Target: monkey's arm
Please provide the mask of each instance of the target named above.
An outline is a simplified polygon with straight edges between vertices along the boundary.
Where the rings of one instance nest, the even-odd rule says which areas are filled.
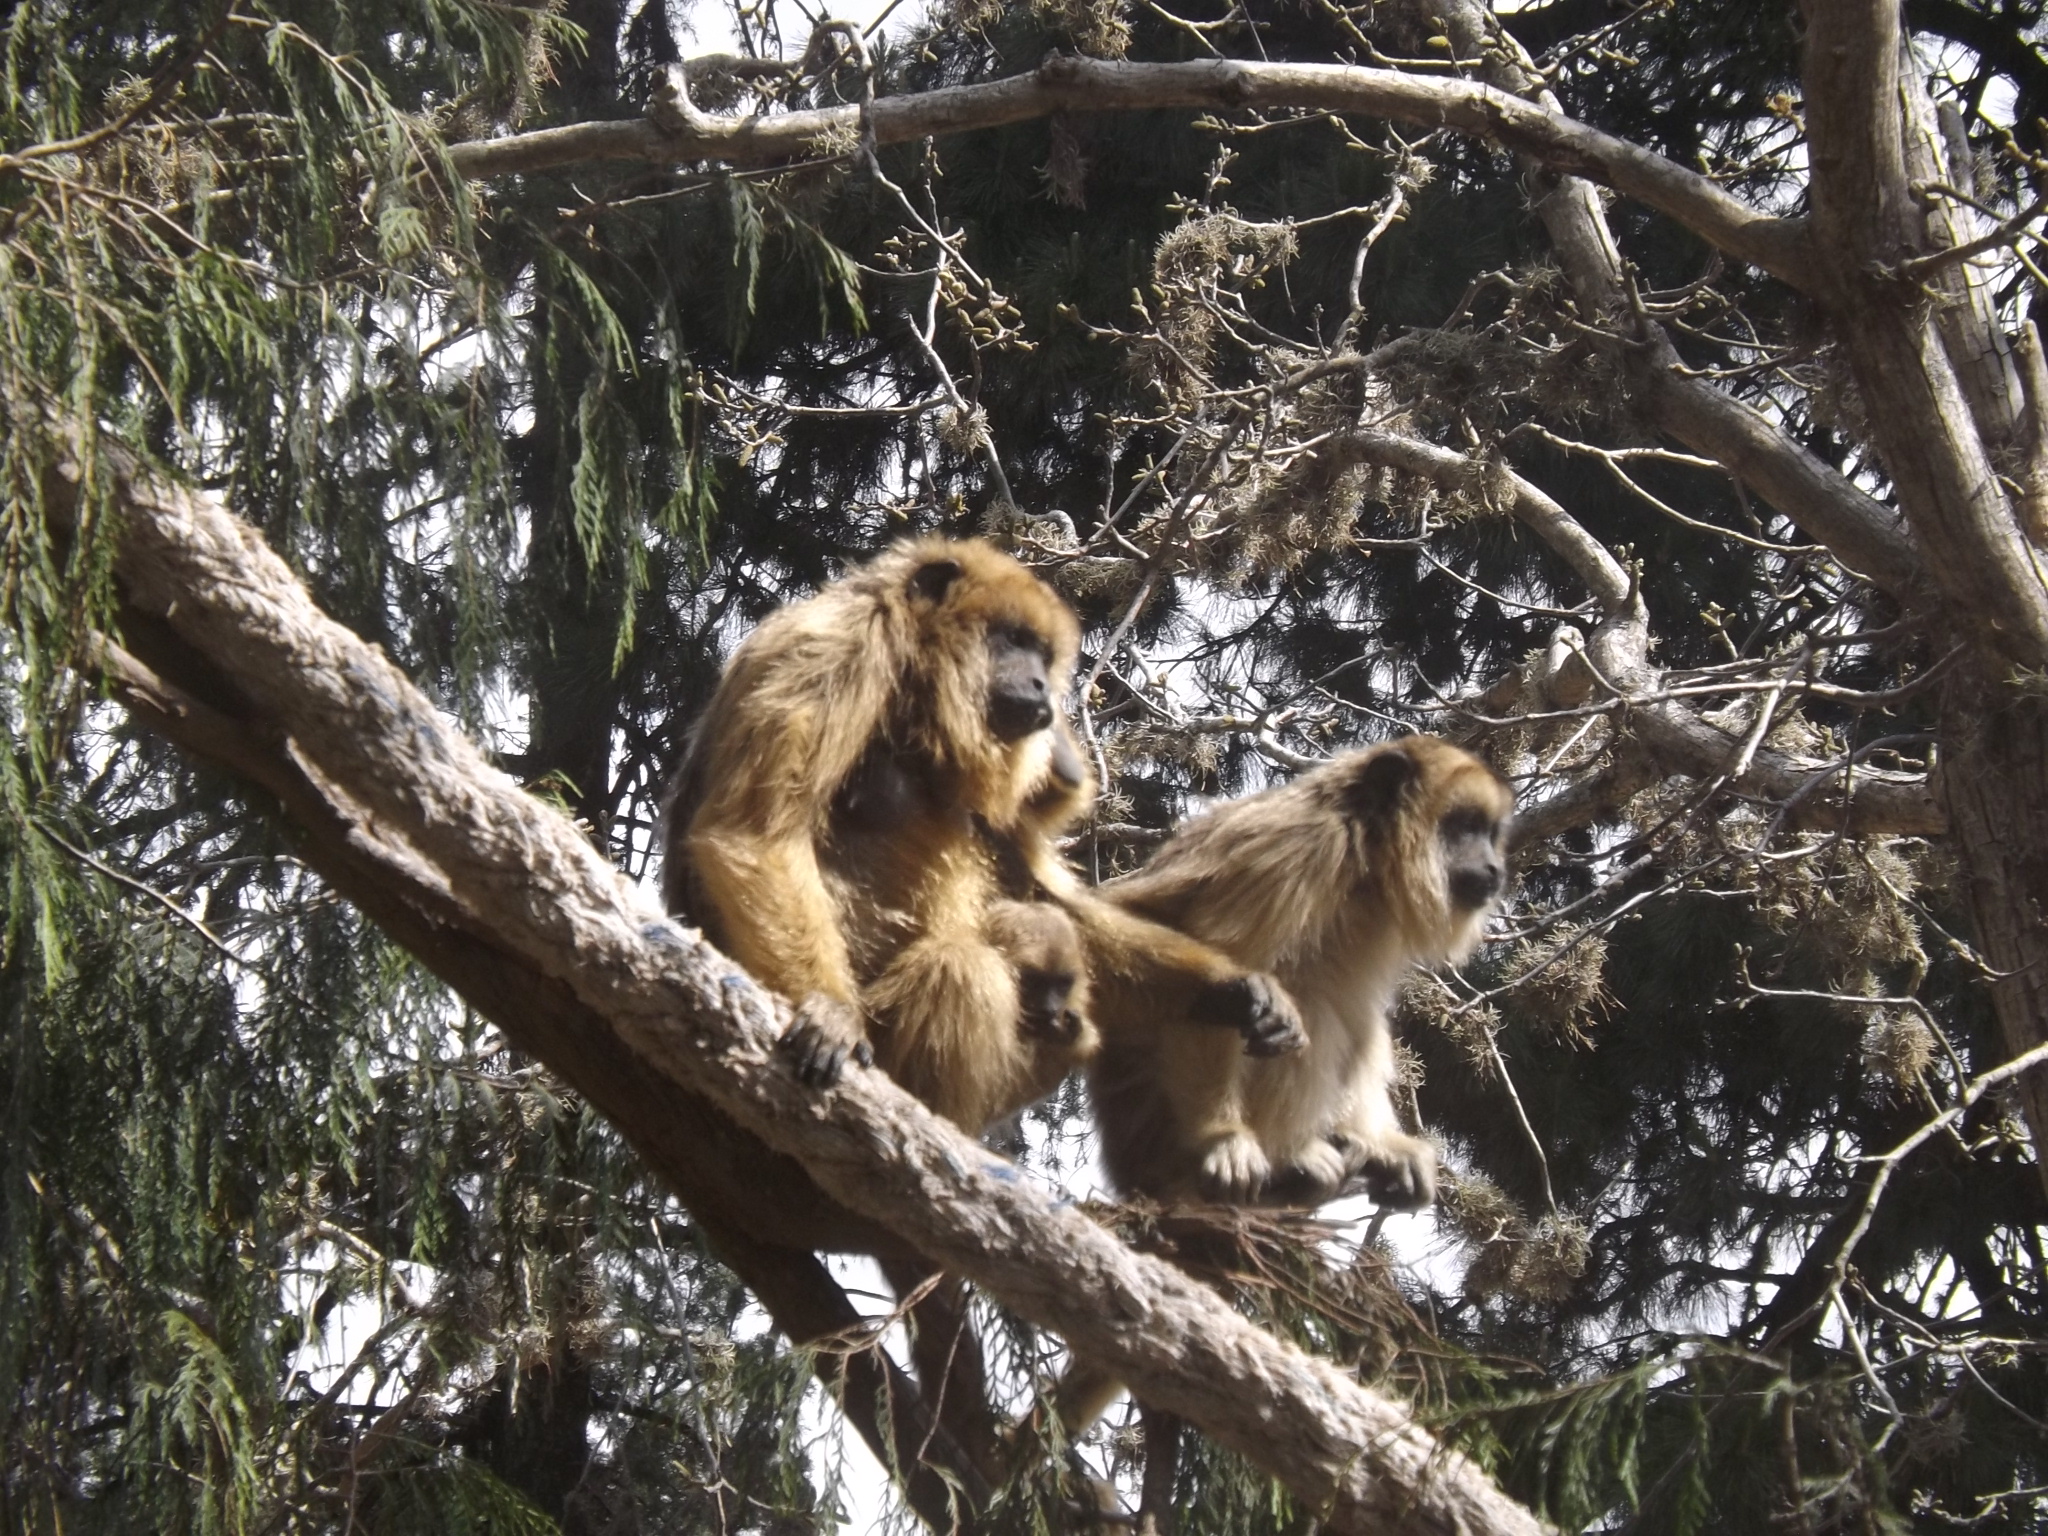
[[[766,986],[796,1000],[817,992],[849,1006],[859,997],[847,948],[809,836],[783,836],[702,816],[686,840],[693,870],[707,903],[721,916],[721,937],[733,958]]]
[[[881,724],[887,693],[859,663],[857,632],[819,633],[813,626],[768,622],[737,652],[704,724],[703,794],[680,841],[696,886],[717,921],[718,938],[751,974],[800,1005],[786,1040],[806,1080],[826,1085],[836,1079],[847,1057],[871,1061],[844,924],[819,862],[819,845],[828,832],[834,798]]]
[[[1064,871],[1058,883],[1039,877],[1079,929],[1088,960],[1091,985],[1104,1000],[1104,1012],[1146,1011],[1166,1023],[1182,1022],[1237,1029],[1245,1038],[1248,1055],[1279,1055],[1299,1049],[1307,1042],[1296,1005],[1276,979],[1266,973],[1247,970],[1213,947],[1092,893]]]
[[[745,914],[740,920],[724,919],[722,935],[735,960],[765,985],[797,1001],[797,1013],[783,1040],[805,1081],[823,1087],[836,1081],[849,1055],[864,1065],[873,1063],[849,955],[809,837],[771,836],[738,827],[702,827],[703,816],[687,840],[696,877],[707,901],[720,914]]]

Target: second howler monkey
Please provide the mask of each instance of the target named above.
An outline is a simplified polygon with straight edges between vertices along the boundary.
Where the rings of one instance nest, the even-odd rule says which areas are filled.
[[[1437,737],[1413,736],[1335,758],[1288,783],[1219,806],[1185,824],[1139,872],[1103,886],[1103,893],[1128,913],[1167,923],[1248,965],[1271,969],[1297,1002],[1308,1038],[1306,1050],[1277,1060],[1249,1060],[1216,1034],[1167,1027],[1143,1007],[1097,1006],[1102,1043],[1087,1073],[1105,1169],[1121,1192],[1162,1198],[1319,1205],[1359,1176],[1384,1206],[1417,1209],[1434,1199],[1436,1158],[1430,1144],[1401,1131],[1392,1101],[1393,1057],[1387,1015],[1402,976],[1412,965],[1463,959],[1479,942],[1486,915],[1506,885],[1505,843],[1513,796],[1491,767]],[[1085,1431],[1121,1389],[1113,1372],[1077,1357],[1054,1390],[1054,1408],[1069,1436]]]
[[[1097,1008],[1104,1041],[1088,1074],[1107,1170],[1120,1189],[1157,1196],[1320,1204],[1357,1175],[1386,1206],[1420,1208],[1434,1198],[1435,1154],[1429,1144],[1401,1131],[1391,1100],[1393,1054],[1386,1014],[1409,967],[1463,959],[1477,945],[1488,912],[1506,885],[1505,839],[1513,798],[1498,774],[1471,753],[1434,737],[1411,736],[1336,758],[1289,783],[1224,804],[1187,823],[1141,870],[1102,888],[1116,905],[1202,940],[1245,966],[1273,971],[1297,1002],[1308,1037],[1306,1050],[1283,1059],[1252,1061],[1202,1032],[1165,1029],[1145,1013]]]

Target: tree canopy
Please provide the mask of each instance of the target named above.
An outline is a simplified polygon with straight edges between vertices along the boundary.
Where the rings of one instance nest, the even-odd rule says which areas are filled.
[[[1563,1530],[2037,1530],[2048,1506],[2048,1182],[2048,705],[2048,376],[2039,339],[2048,65],[2032,0],[1598,2],[957,0],[869,25],[609,0],[145,3],[8,7],[0,89],[0,684],[12,741],[0,760],[0,1019],[8,1109],[0,1144],[0,1514],[21,1531],[800,1531],[835,1524],[840,1414],[896,1474],[905,1519],[986,1530],[1092,1528],[1105,1490],[1158,1529],[1449,1528],[1399,1480],[1468,1466]],[[1093,878],[1133,868],[1180,818],[1361,743],[1430,730],[1480,751],[1517,788],[1516,889],[1477,961],[1414,981],[1401,1006],[1404,1111],[1443,1147],[1450,1176],[1433,1217],[1089,1209],[1359,1385],[1288,1458],[1230,1398],[1301,1413],[1326,1383],[1186,1292],[957,1160],[887,1094],[804,1120],[759,1054],[704,1032],[724,993],[703,947],[620,924],[652,856],[662,787],[725,656],[754,622],[908,531],[986,535],[1045,573],[1087,632],[1075,717],[1104,789],[1069,854]],[[1109,1274],[1157,1315],[1133,1410],[1069,1448],[1032,1413]],[[835,1253],[917,1247],[979,1281],[935,1372]],[[1086,1176],[1088,1109],[1074,1083],[990,1140],[1041,1183]],[[711,1063],[701,1078],[660,1019],[667,996]],[[865,1174],[849,1125],[901,1133]]]

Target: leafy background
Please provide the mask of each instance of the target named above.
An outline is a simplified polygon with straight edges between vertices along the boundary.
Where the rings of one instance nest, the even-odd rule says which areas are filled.
[[[24,4],[6,9],[0,95],[0,610],[4,1119],[0,1139],[0,1517],[21,1531],[792,1531],[830,1525],[842,1491],[812,1379],[605,1124],[454,1002],[305,870],[263,804],[128,727],[90,685],[89,629],[108,619],[109,504],[91,454],[113,440],[224,494],[362,632],[635,874],[646,872],[660,786],[728,648],[760,616],[909,529],[991,533],[1042,565],[1081,610],[1102,668],[1083,704],[1110,783],[1076,857],[1109,874],[1192,806],[1397,729],[1460,729],[1529,793],[1624,750],[1576,721],[1481,727],[1442,711],[1519,669],[1583,608],[1584,591],[1489,502],[1299,449],[1356,397],[1301,391],[1253,458],[1202,471],[1228,393],[1326,345],[1386,349],[1376,387],[1411,432],[1509,459],[1636,562],[1666,668],[1705,667],[1888,625],[1884,604],[1695,465],[1647,462],[1638,482],[1745,544],[1670,519],[1532,426],[1609,448],[1650,442],[1597,351],[1582,347],[1517,168],[1483,146],[1311,119],[1248,134],[1180,112],[1046,122],[764,174],[603,168],[464,185],[442,146],[487,133],[638,114],[657,71],[715,38],[795,59],[808,39],[796,12],[724,16],[621,3]],[[2044,1461],[2042,1185],[2023,1132],[1995,1098],[1901,1166],[1856,1251],[1853,1290],[1817,1308],[1869,1165],[2000,1053],[1940,845],[1801,838],[1740,799],[1661,779],[1600,818],[1524,850],[1515,905],[1466,979],[1418,985],[1403,1012],[1414,1104],[1456,1175],[1424,1239],[1363,1219],[1330,1234],[1277,1230],[1245,1306],[1416,1402],[1567,1529],[2038,1529]],[[1796,36],[1776,0],[1628,13],[1554,4],[1517,23],[1571,111],[1766,198],[1796,199]],[[883,91],[1012,75],[1056,47],[1140,57],[1427,58],[1426,6],[1255,3],[1210,20],[1048,0],[899,17],[869,40]],[[1611,212],[1647,292],[1686,292],[1689,354],[1869,485],[1851,391],[1785,291],[1715,266],[1681,230],[1620,203]],[[2029,8],[1957,2],[1946,36],[1981,23],[2002,49],[1926,45],[1979,148],[1986,196],[2023,195],[1998,133],[2041,89]],[[1307,1530],[1311,1517],[1230,1456],[1193,1444],[1179,1471],[1184,1530]],[[1875,711],[1812,703],[1780,730],[1843,743],[1926,731],[1924,696]],[[1006,1137],[1049,1172],[1086,1165],[1085,1114],[1071,1088]],[[54,537],[44,480],[60,419],[86,426],[87,497],[78,537]],[[1909,683],[1930,661],[1909,643],[1823,646],[1831,681],[1868,692]],[[1021,1408],[1055,1345],[987,1314],[1000,1387]],[[824,58],[784,97],[857,100],[858,65]],[[1064,1517],[1052,1494],[1020,1484],[999,1519],[1037,1529]],[[1087,1453],[1128,1482],[1137,1446],[1114,1422]],[[1361,234],[1397,190],[1406,205],[1350,283]],[[736,106],[754,86],[709,75],[699,105]],[[1744,373],[1756,337],[1787,361]],[[1192,490],[1214,536],[1185,539]]]

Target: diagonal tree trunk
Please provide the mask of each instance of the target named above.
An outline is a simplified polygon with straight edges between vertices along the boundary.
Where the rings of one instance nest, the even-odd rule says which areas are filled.
[[[795,1344],[818,1346],[817,1371],[879,1463],[896,1468],[907,1501],[933,1530],[969,1529],[988,1492],[975,1456],[933,1424],[918,1387],[877,1348],[857,1348],[866,1323],[811,1249],[909,1254],[899,1238],[831,1201],[793,1160],[775,1153],[695,1094],[655,1076],[569,989],[496,941],[451,896],[439,873],[360,823],[356,809],[306,771],[284,736],[252,719],[247,700],[201,655],[148,615],[130,607],[121,614],[124,645],[102,644],[98,663],[106,683],[136,719],[196,757],[236,773],[271,800],[296,835],[304,861],[526,1052],[542,1060],[625,1132],[649,1167],[688,1205],[712,1246]]]
[[[662,1099],[701,1100],[797,1163],[831,1198],[1113,1370],[1155,1407],[1184,1417],[1280,1480],[1333,1533],[1536,1533],[1542,1527],[1462,1455],[1436,1441],[1402,1406],[1258,1329],[1177,1269],[1140,1255],[928,1111],[877,1071],[858,1071],[824,1094],[801,1086],[774,1045],[788,1010],[699,937],[672,924],[565,820],[490,766],[386,658],[325,617],[260,536],[209,500],[126,472],[120,476],[125,521],[115,572],[123,601],[209,678],[213,699],[188,698],[139,677],[124,692],[142,716],[180,733],[197,713],[241,702],[244,772],[261,752],[290,766],[269,773],[288,817],[352,859],[366,910],[430,952],[481,944],[574,999],[589,1040],[555,1040],[535,1053],[572,1079],[585,1049],[634,1063],[648,1087],[620,1127],[638,1145],[669,1149],[657,1168],[732,1207],[749,1193],[748,1174],[699,1169],[663,1126]],[[419,907],[374,889],[383,869],[396,869]],[[60,470],[50,500],[61,507],[73,482]]]

